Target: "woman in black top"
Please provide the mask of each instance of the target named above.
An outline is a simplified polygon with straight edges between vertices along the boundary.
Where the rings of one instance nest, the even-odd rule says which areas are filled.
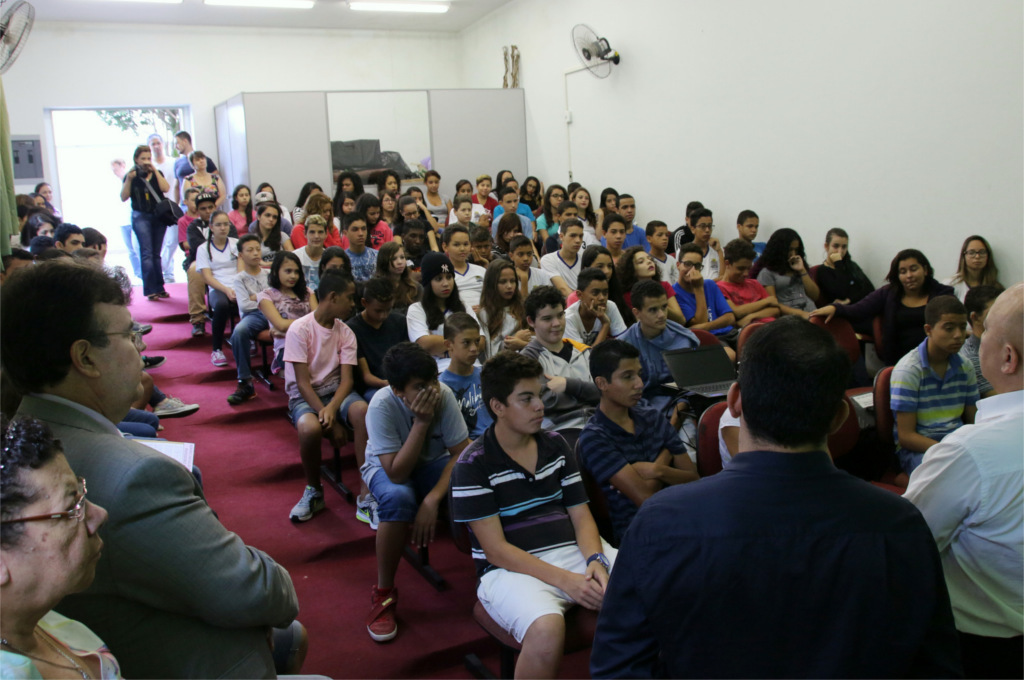
[[[145,145],[139,145],[133,155],[134,167],[125,174],[120,195],[122,202],[131,201],[132,214],[131,221],[133,231],[138,239],[143,283],[143,293],[151,300],[170,297],[164,288],[161,258],[161,249],[167,228],[156,223],[155,215],[159,202],[165,198],[164,192],[170,191],[169,183],[153,164],[150,148]]]
[[[862,270],[852,259],[848,251],[849,239],[847,232],[840,228],[833,228],[827,232],[825,246],[826,256],[822,265],[817,268],[815,278],[819,288],[819,304],[852,304],[858,302],[874,290],[874,286]],[[858,320],[852,324],[857,332],[872,335],[871,320]]]

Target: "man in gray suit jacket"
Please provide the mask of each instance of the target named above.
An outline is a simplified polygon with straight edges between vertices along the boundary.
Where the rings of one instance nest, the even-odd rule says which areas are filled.
[[[135,678],[255,678],[276,676],[268,640],[270,628],[286,626],[298,615],[297,597],[288,572],[260,550],[248,546],[216,519],[192,474],[175,461],[135,441],[124,439],[116,428],[140,390],[142,340],[132,329],[132,319],[119,286],[97,269],[55,262],[39,265],[4,283],[0,304],[0,351],[4,372],[25,396],[17,413],[43,419],[63,443],[66,456],[75,473],[87,479],[90,498],[107,509],[111,517],[101,532],[105,544],[91,588],[63,600],[58,610],[86,624],[104,640],[120,662],[123,676]]]

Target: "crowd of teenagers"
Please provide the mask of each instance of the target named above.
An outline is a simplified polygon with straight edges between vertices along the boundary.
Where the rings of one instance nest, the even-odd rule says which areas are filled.
[[[926,506],[930,494],[917,479],[943,477],[927,465],[944,440],[974,424],[984,400],[1002,398],[982,355],[983,337],[997,301],[1020,310],[1020,287],[1004,293],[990,245],[980,234],[964,238],[953,275],[942,284],[923,251],[900,249],[878,288],[851,257],[851,233],[832,227],[809,256],[800,233],[781,227],[759,242],[759,215],[748,208],[716,232],[712,209],[694,200],[678,228],[657,219],[638,225],[636,198],[607,187],[594,202],[587,187],[516,180],[508,170],[457,182],[455,197],[440,194],[441,174],[431,169],[411,188],[393,171],[381,171],[369,192],[357,173],[342,172],[331,194],[312,181],[303,186],[293,211],[282,205],[271,185],[236,186],[229,197],[215,167],[187,138],[188,166],[170,182],[155,162],[152,144],[137,147],[120,196],[131,203],[145,296],[164,299],[161,229],[185,255],[191,335],[204,337],[209,322],[213,366],[236,365],[237,383],[226,400],[235,407],[257,397],[251,366],[257,335],[268,330],[274,340],[273,372],[282,373],[306,484],[288,518],[305,523],[326,507],[320,469],[322,440],[353,444],[361,478],[355,516],[375,530],[378,572],[366,625],[371,639],[382,643],[397,636],[397,569],[405,544],[429,545],[445,503],[454,520],[469,526],[480,597],[489,614],[523,644],[516,675],[551,678],[557,672],[565,631],[563,614],[571,604],[617,611],[618,623],[602,621],[592,662],[594,674],[612,677],[678,672],[654,623],[676,630],[680,615],[657,611],[649,596],[655,587],[674,588],[660,572],[645,579],[640,553],[657,562],[657,519],[687,497],[658,492],[696,481],[696,422],[706,403],[675,387],[663,353],[711,344],[744,369],[718,429],[723,468],[751,474],[749,450],[819,451],[840,414],[843,389],[868,384],[879,366],[890,366],[898,480]],[[917,572],[898,579],[915,606],[879,603],[844,622],[840,638],[877,616],[900,617],[907,646],[872,637],[847,649],[822,637],[821,648],[834,651],[844,674],[957,673],[961,659],[948,648],[954,619],[929,525],[905,502],[825,479],[837,505],[887,507],[888,519],[865,530],[882,534],[916,532],[892,559]],[[124,284],[127,274],[103,267],[104,237],[62,221],[42,186],[26,201],[20,249],[4,260],[4,279],[24,264],[70,256]],[[995,651],[1003,662],[1019,650],[1022,630],[1020,562],[990,578],[1003,590],[983,597],[966,588],[949,589],[967,660],[967,635],[1011,642]],[[846,320],[879,360],[850,367],[827,333],[807,322],[811,317]],[[585,477],[607,498],[612,534],[601,537],[587,505]],[[865,548],[842,542],[831,545],[868,571],[880,568]],[[780,648],[764,654],[767,673],[800,674]],[[810,523],[793,553],[816,559],[811,541],[834,530]],[[183,217],[163,228],[157,217],[166,195],[182,203]],[[628,548],[630,579],[608,579],[621,541]],[[966,613],[1006,608],[997,626],[972,626]],[[807,660],[812,674],[830,675],[828,662],[804,649],[793,657]],[[134,410],[169,401],[143,372],[149,392]],[[699,581],[709,576],[672,557],[672,567]],[[750,324],[760,325],[738,356],[740,334]],[[720,554],[741,563],[745,553],[734,545]],[[851,650],[883,657],[854,662]],[[1022,551],[1018,534],[1009,547],[1014,560]],[[832,592],[821,598],[842,608]],[[142,328],[130,333],[140,348]],[[863,531],[852,522],[838,531]]]

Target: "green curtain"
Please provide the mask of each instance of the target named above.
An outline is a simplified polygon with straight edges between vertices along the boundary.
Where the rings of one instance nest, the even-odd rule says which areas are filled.
[[[18,224],[15,197],[10,123],[8,115],[2,77],[0,80],[0,151],[0,207],[0,256],[7,255],[11,252],[11,238],[17,231]]]

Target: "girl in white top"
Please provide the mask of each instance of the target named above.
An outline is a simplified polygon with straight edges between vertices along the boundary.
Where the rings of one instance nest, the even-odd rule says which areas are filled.
[[[582,221],[584,228],[584,237],[583,248],[595,244],[599,244],[600,240],[596,233],[597,215],[594,209],[592,199],[588,190],[583,187],[578,187],[570,196],[569,200],[577,205],[579,214],[578,218]]]
[[[429,170],[424,174],[424,179],[427,191],[424,201],[427,209],[434,218],[442,225],[446,224],[448,212],[453,208],[451,200],[446,196],[439,194],[439,189],[441,178],[440,174],[434,170]]]
[[[970,288],[979,285],[1002,287],[998,279],[998,272],[992,251],[986,239],[979,235],[972,235],[965,240],[960,251],[957,273],[944,282],[953,287],[955,295],[962,302]]]
[[[518,283],[518,277],[515,266],[510,261],[498,259],[490,263],[486,269],[480,303],[477,316],[480,322],[485,343],[484,358],[489,358],[503,350],[519,351],[528,343],[532,335],[525,318],[525,310]]]
[[[428,252],[420,263],[423,285],[422,301],[410,305],[406,318],[409,340],[418,344],[428,351],[438,362],[440,372],[446,369],[450,360],[447,355],[444,338],[444,321],[447,316],[458,311],[467,311],[459,296],[452,265],[448,257],[440,253]]]
[[[209,303],[213,310],[212,331],[212,347],[211,362],[218,367],[227,365],[227,360],[222,350],[226,323],[232,312],[232,306],[236,304],[234,281],[241,264],[237,251],[237,238],[229,238],[231,222],[226,212],[216,210],[210,217],[210,238],[197,249],[196,270],[203,278],[209,289]]]

